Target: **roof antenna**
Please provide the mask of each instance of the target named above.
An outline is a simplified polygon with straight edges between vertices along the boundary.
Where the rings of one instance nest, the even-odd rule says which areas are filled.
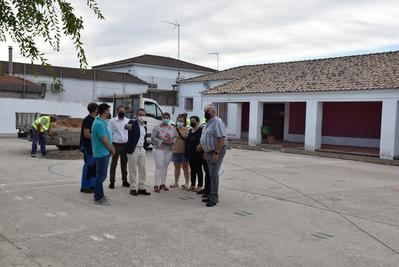
[[[179,81],[180,77],[180,26],[182,26],[178,23],[177,19],[176,22],[164,21],[162,21],[162,22],[173,25],[174,27],[174,31],[177,27],[178,31],[178,62],[177,66],[178,72],[177,81]]]

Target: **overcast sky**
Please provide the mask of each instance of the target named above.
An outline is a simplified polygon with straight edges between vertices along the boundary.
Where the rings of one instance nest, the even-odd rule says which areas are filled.
[[[97,1],[106,19],[99,22],[86,6],[84,0],[72,0],[78,14],[83,16],[86,24],[83,38],[90,67],[91,66],[136,56],[146,53],[177,58],[177,30],[161,20],[173,21],[177,19],[181,26],[181,59],[216,69],[216,57],[206,53],[219,51],[220,55],[220,69],[242,65],[357,54],[384,51],[399,50],[399,0],[253,0],[249,1],[235,0],[202,0],[198,1],[176,0],[119,0],[115,1],[103,0]],[[78,67],[79,63],[71,42],[64,40],[59,53],[44,47],[51,64],[65,66]],[[8,60],[7,47],[13,43],[0,43],[0,60]],[[20,62],[30,62],[19,55],[18,49],[14,44],[14,60]]]

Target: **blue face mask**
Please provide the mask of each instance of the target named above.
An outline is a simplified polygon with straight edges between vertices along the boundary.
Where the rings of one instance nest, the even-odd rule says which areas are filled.
[[[170,121],[169,119],[164,119],[162,120],[163,124],[168,125]]]

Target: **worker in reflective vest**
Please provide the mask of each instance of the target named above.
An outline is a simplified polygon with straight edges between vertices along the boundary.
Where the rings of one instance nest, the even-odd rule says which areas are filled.
[[[52,116],[41,116],[32,123],[32,145],[31,156],[36,158],[37,144],[39,141],[41,152],[41,153],[44,157],[46,154],[46,146],[45,131],[46,133],[46,130],[51,137],[51,133],[50,129],[52,125],[52,123],[56,121],[56,117]]]

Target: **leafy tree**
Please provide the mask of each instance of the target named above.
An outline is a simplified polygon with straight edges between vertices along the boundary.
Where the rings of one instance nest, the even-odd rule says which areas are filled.
[[[81,38],[81,32],[84,28],[82,17],[77,17],[74,12],[74,8],[71,3],[65,0],[0,0],[0,41],[6,42],[8,38],[17,43],[23,56],[29,58],[33,61],[37,60],[42,62],[42,64],[48,65],[47,60],[36,42],[39,38],[49,45],[56,51],[59,51],[61,37],[65,36],[72,40],[76,49],[81,68],[87,68],[87,61]],[[103,20],[104,18],[97,4],[96,0],[87,0],[87,5],[94,13],[98,19]]]

